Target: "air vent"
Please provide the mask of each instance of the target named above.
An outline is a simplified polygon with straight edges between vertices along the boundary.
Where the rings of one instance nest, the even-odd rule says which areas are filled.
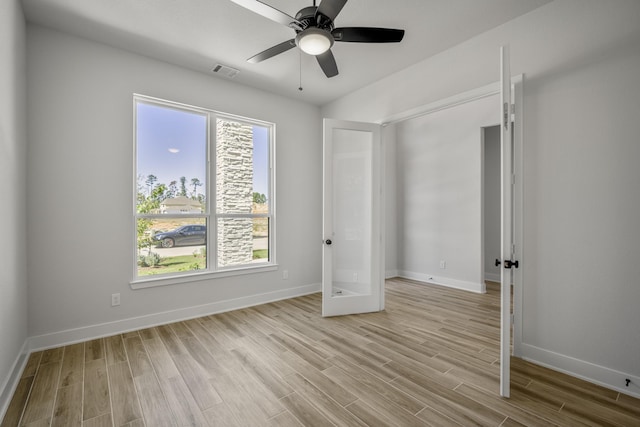
[[[223,76],[231,79],[235,77],[239,72],[239,70],[224,65],[218,64],[211,70],[215,73],[219,74]]]

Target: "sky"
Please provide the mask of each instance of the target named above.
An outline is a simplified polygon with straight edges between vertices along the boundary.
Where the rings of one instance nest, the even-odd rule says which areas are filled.
[[[176,181],[180,190],[180,177],[185,176],[188,195],[193,189],[191,178],[198,178],[203,185],[197,188],[198,193],[206,194],[206,162],[207,122],[205,114],[181,110],[138,102],[137,107],[137,175],[142,175],[144,182],[149,174],[158,177],[157,184],[162,183],[168,185],[172,181]],[[269,128],[254,125],[253,131],[254,145],[254,191],[268,195],[268,182],[269,172],[268,168]]]

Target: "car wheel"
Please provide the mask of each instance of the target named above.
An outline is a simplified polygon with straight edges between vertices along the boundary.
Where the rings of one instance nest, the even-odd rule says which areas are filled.
[[[169,248],[173,247],[175,243],[173,239],[169,238],[164,238],[161,243],[163,248]]]

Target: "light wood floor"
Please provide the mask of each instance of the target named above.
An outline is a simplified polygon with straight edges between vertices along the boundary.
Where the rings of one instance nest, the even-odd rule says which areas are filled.
[[[486,296],[403,280],[387,280],[387,307],[386,312],[326,319],[320,317],[321,296],[317,294],[39,352],[32,354],[1,426],[181,426],[185,425],[234,426],[411,426],[418,425],[551,426],[640,426],[640,401],[618,393],[513,358],[512,363],[512,399],[498,398],[499,322],[499,288],[491,284]]]

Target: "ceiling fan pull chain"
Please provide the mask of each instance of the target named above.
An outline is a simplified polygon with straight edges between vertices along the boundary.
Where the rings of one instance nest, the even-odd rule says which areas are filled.
[[[302,82],[302,54],[300,50],[299,51],[299,86],[298,90],[301,91],[303,91]]]

